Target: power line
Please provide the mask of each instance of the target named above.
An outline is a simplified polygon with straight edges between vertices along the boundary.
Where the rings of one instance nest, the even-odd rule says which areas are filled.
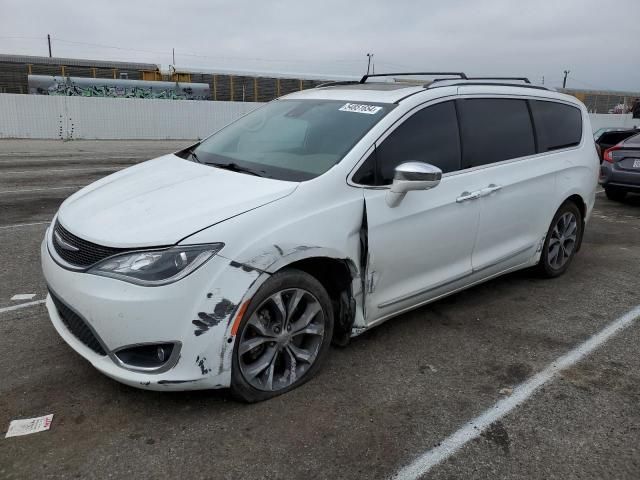
[[[0,39],[23,39],[38,40],[42,40],[42,37],[40,36],[0,36]]]
[[[251,57],[235,57],[213,56],[180,51],[179,54],[183,56],[216,60],[220,61],[225,60],[255,61],[270,62],[295,63],[303,63],[307,64],[316,62],[310,60],[294,59],[282,59]],[[157,55],[167,55],[167,52],[152,50],[140,49],[110,45],[81,42],[51,37],[56,41],[72,45],[77,45],[120,50],[125,51],[147,53]],[[328,63],[351,63],[355,64],[360,63],[360,60],[352,59],[331,59]]]

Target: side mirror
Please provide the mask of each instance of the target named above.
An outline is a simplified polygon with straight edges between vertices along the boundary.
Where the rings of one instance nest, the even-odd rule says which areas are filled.
[[[436,187],[440,182],[442,177],[442,173],[441,169],[433,165],[427,163],[414,161],[400,164],[395,169],[394,179],[390,190],[387,195],[387,204],[392,207],[397,206],[407,192],[414,190],[427,190]]]

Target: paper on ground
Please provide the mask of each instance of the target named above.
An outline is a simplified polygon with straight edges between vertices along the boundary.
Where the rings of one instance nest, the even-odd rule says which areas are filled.
[[[14,420],[10,422],[9,428],[5,436],[5,438],[24,435],[49,430],[52,422],[53,414],[43,416],[29,419]]]
[[[30,294],[17,294],[12,297],[11,298],[12,301],[25,300],[29,300],[35,297],[37,295],[34,293]]]

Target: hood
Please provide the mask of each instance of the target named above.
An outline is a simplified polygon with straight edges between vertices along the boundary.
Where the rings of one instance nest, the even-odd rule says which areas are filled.
[[[117,172],[82,189],[71,196],[62,205],[57,216],[60,223],[72,233],[91,242],[107,246],[125,248],[169,245],[174,244],[197,231],[289,195],[296,189],[298,183],[264,178],[190,162],[173,155],[166,155]]]

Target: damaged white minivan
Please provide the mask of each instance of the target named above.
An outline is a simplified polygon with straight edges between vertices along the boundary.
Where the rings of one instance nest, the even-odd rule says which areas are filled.
[[[291,94],[261,107],[186,150],[148,161],[105,177],[70,196],[59,209],[42,244],[42,267],[49,291],[46,305],[53,325],[66,342],[104,374],[134,387],[158,390],[230,388],[236,396],[249,402],[267,399],[303,384],[319,370],[332,342],[340,344],[391,317],[505,273],[532,266],[549,278],[564,273],[578,250],[594,203],[599,164],[586,108],[575,98],[532,85],[526,79],[470,78],[462,73],[420,74],[441,77],[424,84],[387,81],[401,74],[366,76],[359,82],[333,84]]]

